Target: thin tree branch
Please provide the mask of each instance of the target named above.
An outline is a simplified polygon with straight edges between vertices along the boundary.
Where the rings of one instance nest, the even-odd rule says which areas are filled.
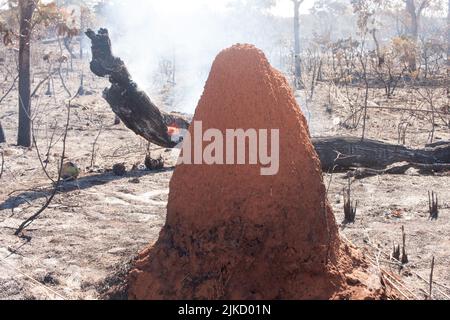
[[[0,104],[2,103],[5,98],[9,95],[14,88],[17,81],[19,77],[19,75],[17,75],[14,80],[12,84],[8,90],[6,92],[0,99]]]
[[[58,174],[58,178],[51,195],[43,206],[33,215],[21,224],[18,228],[15,233],[16,236],[20,236],[25,228],[26,228],[30,225],[48,208],[56,194],[60,185],[62,181],[62,174],[64,163],[66,148],[66,143],[70,121],[71,109],[71,104],[73,100],[77,97],[78,93],[70,99],[67,108],[67,116],[66,120],[65,131],[63,139],[63,148],[60,161],[60,165]]]
[[[4,165],[5,161],[4,159],[4,155],[3,151],[0,152],[1,158],[0,174],[0,179],[2,178],[4,170]]]

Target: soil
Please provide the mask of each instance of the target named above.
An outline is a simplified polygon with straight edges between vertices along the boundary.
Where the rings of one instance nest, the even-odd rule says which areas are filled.
[[[77,98],[73,104],[67,144],[67,158],[78,165],[82,172],[78,181],[65,183],[50,206],[26,231],[23,238],[14,237],[15,229],[44,204],[52,189],[51,181],[44,174],[35,149],[23,149],[13,145],[17,132],[17,92],[16,88],[2,103],[0,118],[9,143],[1,146],[4,156],[4,170],[0,182],[0,299],[98,299],[114,285],[123,283],[123,277],[136,253],[150,243],[155,243],[166,220],[166,208],[169,192],[169,185],[176,159],[172,152],[152,146],[152,155],[157,159],[161,153],[166,160],[165,170],[147,171],[144,165],[147,143],[121,125],[113,127],[114,115],[101,97],[102,89],[107,86],[106,81],[90,75],[86,62],[75,61],[74,70],[84,70],[86,87],[91,95]],[[374,177],[352,182],[352,194],[358,204],[356,224],[343,226],[343,188],[347,183],[343,173],[324,174],[326,187],[331,182],[327,195],[334,212],[340,233],[373,260],[378,257],[381,266],[395,274],[414,295],[409,298],[424,298],[429,285],[418,276],[428,279],[432,255],[436,258],[433,295],[434,299],[447,299],[450,294],[450,274],[447,267],[450,263],[450,202],[450,179],[449,175],[431,176],[419,176],[413,170],[407,175]],[[46,84],[33,100],[33,113],[36,117],[35,132],[39,148],[44,158],[54,130],[55,134],[47,165],[50,176],[55,177],[61,152],[61,136],[66,113],[67,95],[56,76],[54,82],[55,91],[53,96],[45,96]],[[349,130],[340,124],[348,113],[345,105],[335,102],[331,113],[326,113],[324,105],[328,100],[328,92],[319,85],[313,101],[308,104],[311,115],[311,135],[318,136],[339,134],[348,135],[359,135],[361,131]],[[369,110],[368,137],[396,143],[398,133],[395,125],[403,115],[393,110],[374,110]],[[394,243],[401,243],[401,226],[405,227],[409,264],[400,269],[388,262],[381,252],[390,254]],[[416,121],[407,135],[406,144],[412,146],[423,146],[427,141],[429,126],[427,120]],[[436,221],[428,221],[428,190],[436,191],[440,200],[440,218]],[[377,103],[394,106],[404,102],[408,93],[400,88],[395,99],[383,99],[383,90],[374,93]],[[71,72],[69,68],[65,77],[67,86],[73,93],[78,89],[80,72]],[[46,65],[35,61],[35,71],[34,86],[45,76]],[[126,163],[127,173],[123,176],[115,176],[110,170],[117,163]],[[449,129],[439,125],[435,128],[437,137],[443,140],[450,139]],[[0,84],[0,93],[5,93],[12,83],[10,78]]]

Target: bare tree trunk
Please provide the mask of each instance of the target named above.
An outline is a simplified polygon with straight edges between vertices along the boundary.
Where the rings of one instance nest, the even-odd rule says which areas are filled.
[[[409,19],[407,27],[409,35],[414,41],[417,41],[418,39],[419,22],[420,16],[418,16],[417,11],[415,0],[406,0],[406,10],[409,16]]]
[[[420,24],[423,11],[431,5],[431,1],[427,0],[422,0],[420,3],[416,0],[404,0],[406,5],[406,11],[409,17],[407,27],[407,31],[411,39],[415,45],[417,45],[419,34]],[[416,54],[414,53],[409,63],[409,67],[411,71],[416,71],[417,69]]]
[[[364,140],[366,136],[366,127],[367,119],[368,107],[369,89],[369,85],[367,73],[367,57],[365,61],[361,55],[361,63],[363,68],[364,76],[365,89],[364,102],[364,110],[363,121],[362,136],[362,140]]]
[[[19,0],[20,16],[20,28],[19,51],[19,115],[18,138],[17,145],[25,147],[31,147],[31,118],[30,114],[31,110],[30,83],[30,58],[31,26],[31,21],[35,7],[35,2],[32,0]]]
[[[449,67],[450,65],[450,0],[448,0],[448,6],[447,23],[447,60]]]
[[[82,7],[80,7],[80,46],[80,53],[79,51],[80,60],[83,60],[84,54],[83,48],[84,44],[84,35],[85,37],[84,30],[85,26],[84,21],[84,8]]]
[[[448,0],[448,6],[447,25],[447,78],[449,78],[450,80],[450,0]],[[450,96],[450,87],[448,87],[447,90],[447,95]]]
[[[294,53],[295,75],[295,89],[303,89],[302,80],[301,56],[300,33],[300,7],[304,0],[292,0],[294,4]]]
[[[418,29],[419,17],[417,16],[416,9],[415,0],[406,0],[406,10],[409,17],[407,28],[408,35],[415,45],[417,44],[418,36]],[[414,53],[409,62],[409,67],[410,71],[416,71],[417,69],[416,57]]]
[[[63,40],[64,45],[66,49],[69,52],[70,56],[70,60],[68,62],[68,63],[70,62],[70,71],[73,71],[73,59],[77,57],[76,56],[73,51],[73,49],[71,46],[72,42],[72,38],[70,36],[66,36]],[[67,70],[69,69],[68,67]],[[67,74],[68,76],[68,71]]]
[[[384,61],[385,59],[382,53],[381,52],[380,45],[376,34],[377,30],[375,29],[374,28],[371,32],[372,36],[373,39],[375,44],[377,57],[378,61],[378,68],[381,68],[383,65],[385,61]],[[389,99],[389,96],[388,97]]]

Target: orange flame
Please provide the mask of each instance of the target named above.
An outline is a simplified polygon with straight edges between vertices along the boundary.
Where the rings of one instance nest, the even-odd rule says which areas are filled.
[[[168,127],[168,135],[170,136],[174,136],[180,134],[180,129],[175,125],[177,124],[173,124],[169,126]]]

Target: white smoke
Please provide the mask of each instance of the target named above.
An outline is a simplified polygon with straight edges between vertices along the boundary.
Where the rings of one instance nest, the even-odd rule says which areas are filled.
[[[277,46],[281,38],[290,36],[290,23],[253,9],[244,10],[227,7],[226,1],[186,0],[127,0],[122,2],[117,1],[109,8],[107,24],[113,43],[114,54],[122,58],[127,65],[134,79],[142,89],[148,92],[152,99],[157,99],[163,80],[156,77],[163,59],[170,62],[175,62],[175,79],[176,85],[172,94],[174,100],[170,108],[189,113],[193,112],[200,97],[214,57],[223,49],[237,43],[251,43],[263,50],[275,66],[279,67],[280,51]],[[288,27],[282,31],[278,29]]]

